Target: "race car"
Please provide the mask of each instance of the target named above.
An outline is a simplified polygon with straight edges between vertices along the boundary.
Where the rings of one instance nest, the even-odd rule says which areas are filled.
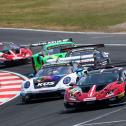
[[[22,62],[29,61],[30,57],[31,59],[32,54],[31,50],[28,48],[22,47],[17,45],[12,42],[0,42],[0,65],[11,65],[15,63],[19,63],[20,64]]]
[[[104,44],[97,44],[93,45],[83,45],[74,47],[66,48],[62,49],[62,53],[64,51],[66,52],[67,51],[66,57],[65,58],[53,59],[47,61],[57,62],[56,61],[58,60],[59,62],[66,61],[71,61],[69,60],[73,61],[73,60],[79,63],[84,66],[92,68],[92,70],[104,68],[109,64],[111,63],[109,56],[109,54],[110,53],[106,52],[103,51],[97,49],[105,46],[104,45]]]
[[[63,97],[64,92],[67,87],[68,87],[70,83],[75,83],[78,79],[78,78],[82,76],[86,70],[86,68],[84,69],[79,65],[77,63],[65,62],[64,63],[60,63],[44,64],[41,70],[38,71],[34,77],[23,82],[21,87],[21,91],[20,95],[23,103],[28,103],[29,101],[41,98],[56,97]]]
[[[60,40],[48,42],[43,42],[32,44],[31,43],[31,47],[41,46],[42,48],[41,47],[41,52],[38,53],[33,55],[32,58],[32,65],[34,69],[35,73],[36,72],[41,69],[42,65],[45,64],[48,59],[57,59],[59,57],[61,58],[66,57],[67,52],[66,51],[62,52],[61,53],[61,49],[68,47],[72,47],[75,46],[75,42],[72,41],[72,38],[67,39]]]
[[[97,105],[107,103],[107,104],[111,103],[115,103],[125,99],[126,93],[126,69],[121,67],[112,67],[114,68],[96,70],[92,71],[89,72],[78,81],[77,84],[73,84],[67,89],[66,89],[64,97],[64,106],[67,108],[79,108],[84,107],[87,105],[92,105],[96,104]]]

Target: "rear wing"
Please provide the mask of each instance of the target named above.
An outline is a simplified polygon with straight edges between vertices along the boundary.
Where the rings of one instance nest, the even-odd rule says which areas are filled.
[[[36,43],[30,45],[30,47],[45,46],[44,45],[56,43],[63,42],[73,42],[73,39],[71,38],[67,38],[69,39],[63,39],[54,41],[50,41],[46,42],[48,41],[43,41]]]
[[[73,49],[80,50],[78,49],[89,50],[93,50],[99,48],[105,47],[105,45],[103,44],[92,44],[90,45],[82,45],[68,48],[64,48],[60,51],[66,52],[65,51],[75,50]]]

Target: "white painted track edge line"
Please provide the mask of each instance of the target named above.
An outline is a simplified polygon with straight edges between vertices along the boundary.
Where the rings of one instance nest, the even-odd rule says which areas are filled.
[[[14,74],[24,79],[25,80],[29,79],[25,76],[18,73],[9,71],[1,70],[0,69],[0,73],[1,71],[3,72],[7,72],[13,74]]]
[[[7,100],[7,101],[0,104],[1,105],[5,104],[19,96],[20,92],[18,93],[17,93],[15,97],[12,98]]]
[[[97,120],[112,114],[122,110],[125,109],[126,109],[126,105],[125,107],[118,109],[114,111],[109,112],[102,115],[97,116],[96,118],[92,118],[92,119],[86,121],[73,125],[74,126],[84,126],[84,124]]]
[[[57,33],[65,33],[76,34],[74,33],[79,34],[126,34],[126,32],[94,32],[96,31],[92,32],[81,32],[67,31],[62,31],[58,30],[60,31],[52,30],[48,30],[38,29],[34,29],[20,28],[2,28],[1,26],[0,30],[15,30],[22,31],[20,30],[25,31],[39,31],[44,32]]]
[[[126,120],[117,120],[119,121],[114,121],[104,122],[94,123],[84,124],[84,126],[93,126],[97,125],[108,124],[117,123],[126,122]]]

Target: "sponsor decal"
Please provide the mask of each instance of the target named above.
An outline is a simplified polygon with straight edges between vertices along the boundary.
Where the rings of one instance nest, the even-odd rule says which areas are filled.
[[[89,97],[91,98],[86,98],[82,100],[84,101],[95,101],[96,99],[96,97]]]
[[[41,82],[39,83],[38,83],[37,87],[41,87],[52,86],[56,83],[54,82]]]

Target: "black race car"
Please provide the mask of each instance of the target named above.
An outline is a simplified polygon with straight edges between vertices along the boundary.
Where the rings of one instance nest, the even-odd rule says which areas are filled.
[[[80,63],[81,65],[89,67],[93,69],[105,68],[106,66],[106,65],[110,64],[111,60],[110,62],[109,54],[108,52],[104,52],[104,51],[97,49],[100,48],[104,47],[104,44],[97,44],[95,45],[85,45],[79,46],[68,48],[63,49],[62,51],[66,51],[68,52],[66,58],[60,59],[63,60],[72,60],[74,59]]]

